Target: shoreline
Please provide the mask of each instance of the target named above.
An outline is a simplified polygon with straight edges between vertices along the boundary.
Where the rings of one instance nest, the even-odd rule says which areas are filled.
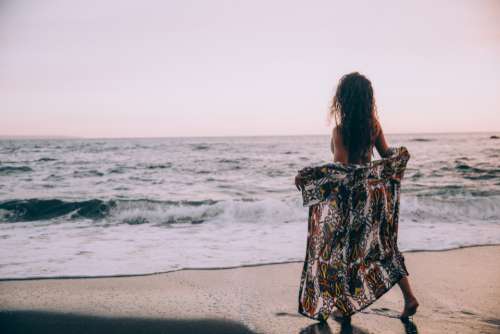
[[[147,277],[148,276],[160,275],[183,271],[205,271],[212,270],[216,271],[221,270],[226,270],[242,268],[251,268],[255,267],[279,265],[284,264],[303,263],[303,260],[289,260],[291,261],[261,263],[251,264],[246,264],[234,266],[220,267],[202,267],[184,268],[162,271],[146,273],[123,274],[109,275],[99,275],[83,276],[79,275],[73,276],[35,276],[16,278],[0,278],[0,282],[30,281],[43,280],[75,280],[88,279],[111,278]],[[438,253],[470,248],[491,247],[495,247],[500,246],[500,243],[495,243],[491,244],[482,244],[461,246],[450,248],[430,250],[419,250],[421,249],[403,251],[402,254],[423,253]]]
[[[272,264],[223,269],[186,269],[168,273],[121,277],[16,280],[0,282],[0,332],[23,333],[14,329],[21,325],[39,329],[41,333],[85,332],[88,328],[97,333],[127,331],[120,323],[125,323],[139,332],[140,327],[150,329],[149,333],[159,333],[167,328],[169,333],[189,332],[204,333],[336,333],[341,326],[331,319],[324,326],[297,313],[297,296],[302,266],[301,262]],[[419,311],[412,319],[421,333],[500,333],[500,268],[497,264],[500,257],[500,245],[468,247],[445,251],[405,252],[411,285],[420,303]],[[398,318],[403,302],[399,288],[395,287],[368,308],[353,316],[352,323],[355,333],[403,333],[405,328]]]

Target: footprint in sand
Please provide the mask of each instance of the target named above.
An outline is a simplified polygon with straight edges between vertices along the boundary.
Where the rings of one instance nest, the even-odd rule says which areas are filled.
[[[361,311],[361,313],[378,315],[381,316],[383,316],[391,318],[399,319],[400,314],[397,311],[389,309],[390,308],[381,307],[383,308],[374,308],[367,310]]]

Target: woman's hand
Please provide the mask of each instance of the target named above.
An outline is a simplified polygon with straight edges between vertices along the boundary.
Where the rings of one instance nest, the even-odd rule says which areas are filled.
[[[301,191],[304,185],[304,181],[302,177],[298,174],[295,177],[295,184],[298,190]]]

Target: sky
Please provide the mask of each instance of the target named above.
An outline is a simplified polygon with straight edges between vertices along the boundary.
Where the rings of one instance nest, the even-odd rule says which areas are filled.
[[[385,133],[500,131],[500,0],[342,1],[317,1],[311,2],[288,0],[209,1],[43,0],[2,0],[0,7],[0,135],[104,137],[142,137],[327,134],[332,130],[327,121],[328,110],[337,82],[343,74],[358,70],[372,81],[378,106],[379,117]]]

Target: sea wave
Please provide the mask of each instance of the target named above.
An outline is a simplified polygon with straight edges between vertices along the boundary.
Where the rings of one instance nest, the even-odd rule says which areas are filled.
[[[34,171],[28,166],[0,166],[0,175],[8,175],[16,173],[29,172]]]
[[[53,219],[63,219],[69,221],[84,219],[111,224],[126,224],[133,225],[146,224],[161,225],[214,223],[221,222],[266,224],[306,221],[307,217],[307,209],[302,207],[299,196],[298,198],[280,199],[268,198],[264,199],[214,200],[209,199],[194,201],[162,201],[147,199],[124,200],[120,199],[103,200],[99,199],[92,199],[77,201],[58,199],[36,199],[14,200],[0,202],[0,221],[11,223],[19,222],[46,221]],[[452,197],[442,198],[434,197],[402,196],[400,208],[400,218],[416,222],[455,223],[477,221],[498,223],[500,219],[500,196],[478,197]]]
[[[56,161],[58,160],[54,158],[44,157],[39,159],[38,159],[34,162],[45,162]]]
[[[481,166],[481,167],[467,164],[462,161],[456,161],[455,170],[460,173],[463,178],[473,180],[488,180],[493,179],[500,178],[500,168],[487,166],[485,167]]]
[[[94,219],[104,217],[112,206],[114,202],[107,202],[96,199],[80,201],[66,201],[58,199],[28,199],[26,200],[11,200],[0,203],[0,219],[9,222],[17,222],[30,221],[47,220],[67,215],[70,215],[70,218],[87,218]]]
[[[233,200],[217,201],[213,200],[189,201],[159,201],[146,199],[130,200],[106,200],[94,199],[79,201],[67,201],[59,199],[28,199],[26,200],[13,200],[0,203],[0,221],[13,223],[18,222],[38,221],[62,218],[70,220],[87,219],[115,224],[127,224],[131,225],[144,224],[198,224],[206,222],[265,223],[285,223],[300,220],[305,220],[306,213],[297,200],[288,202],[275,199],[252,200]]]
[[[435,140],[428,138],[412,138],[414,139],[410,139],[410,141],[417,142],[430,142]]]
[[[478,197],[436,197],[404,196],[401,201],[400,208],[400,217],[404,219],[408,219],[415,222],[454,223],[476,221],[500,223],[500,196]]]

